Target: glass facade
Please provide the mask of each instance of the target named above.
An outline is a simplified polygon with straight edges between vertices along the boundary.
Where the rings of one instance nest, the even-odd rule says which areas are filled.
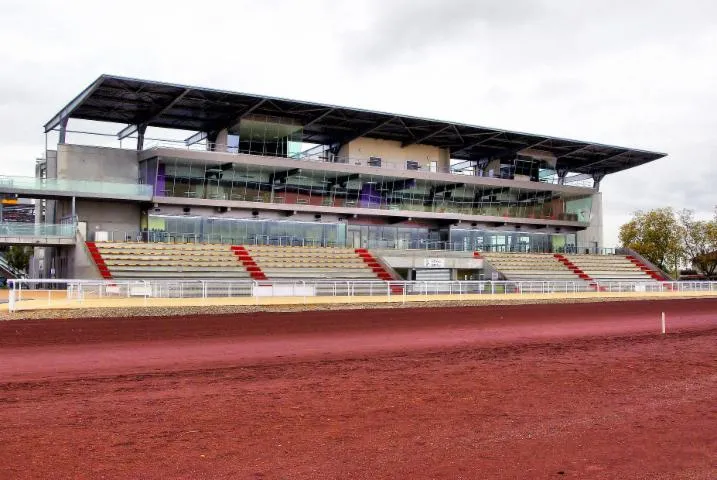
[[[306,205],[465,214],[514,218],[529,218],[589,222],[592,204],[592,193],[567,193],[555,191],[531,189],[531,182],[526,181],[524,186],[501,187],[395,177],[385,175],[333,172],[303,167],[291,169],[232,163],[210,164],[177,160],[153,159],[142,162],[140,170],[140,182],[150,184],[156,196],[256,202],[264,203]]]
[[[456,250],[467,250],[493,252],[554,253],[577,252],[576,233],[556,234],[514,231],[489,231],[473,229],[461,229],[455,228],[450,231],[451,249]]]
[[[308,246],[334,246],[358,248],[417,249],[447,249],[461,251],[542,252],[568,252],[577,250],[575,233],[557,234],[511,231],[491,231],[478,229],[436,228],[420,226],[367,225],[321,222],[305,222],[285,220],[221,218],[215,217],[159,215],[150,214],[147,223],[148,229],[141,234],[149,241],[222,243],[227,244],[254,244]]]
[[[284,221],[255,219],[241,219],[193,216],[150,215],[147,223],[148,227],[145,233],[149,241],[205,242],[209,243],[286,245],[303,246],[344,246],[346,242],[346,224],[340,223]]]
[[[295,121],[291,119],[254,115],[249,115],[241,119],[240,123],[228,129],[226,151],[233,153],[243,153],[267,156],[291,157],[301,152],[303,133],[303,127]],[[218,146],[220,150],[225,146]]]

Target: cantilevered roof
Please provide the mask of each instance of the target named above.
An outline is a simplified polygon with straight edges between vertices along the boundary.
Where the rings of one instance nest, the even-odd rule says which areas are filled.
[[[67,105],[44,126],[46,132],[56,129],[64,119],[71,118],[128,124],[131,133],[133,124],[203,132],[214,132],[235,124],[245,115],[264,115],[292,119],[303,125],[303,138],[306,143],[327,144],[342,144],[359,137],[364,137],[400,141],[403,145],[422,144],[450,148],[451,158],[472,161],[506,155],[528,148],[550,152],[558,158],[557,167],[580,173],[612,173],[659,159],[667,154],[642,150],[437,120],[309,102],[106,75],[102,75]]]

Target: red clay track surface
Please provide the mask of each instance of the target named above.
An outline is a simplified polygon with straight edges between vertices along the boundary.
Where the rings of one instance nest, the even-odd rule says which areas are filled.
[[[0,321],[0,478],[232,478],[266,479],[487,478],[660,478],[717,479],[717,299],[642,302],[249,314],[197,317]],[[659,335],[661,311],[667,312],[668,336]]]

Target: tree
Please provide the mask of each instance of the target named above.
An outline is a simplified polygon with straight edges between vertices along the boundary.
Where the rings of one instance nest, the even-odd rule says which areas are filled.
[[[5,255],[7,263],[17,270],[26,272],[28,267],[32,252],[31,248],[24,246],[19,246],[13,245],[8,248]]]
[[[620,227],[619,239],[623,247],[632,249],[663,270],[668,271],[670,266],[676,266],[684,257],[683,239],[682,230],[673,210],[669,208],[661,208],[646,212],[638,211],[634,213],[632,220]]]
[[[694,219],[694,213],[689,210],[683,210],[679,216],[679,220],[681,227],[685,254],[695,270],[710,279],[715,277],[717,272],[717,210],[713,219],[704,221]]]

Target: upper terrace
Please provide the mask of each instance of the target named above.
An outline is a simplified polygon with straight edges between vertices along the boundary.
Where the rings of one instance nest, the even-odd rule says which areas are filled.
[[[147,128],[160,128],[194,132],[182,141],[183,147],[224,152],[320,161],[330,163],[358,164],[379,168],[527,180],[537,182],[567,183],[587,180],[598,184],[605,175],[662,158],[665,154],[647,151],[401,115],[256,95],[102,75],[67,105],[45,125],[45,132],[58,131],[60,144],[66,143],[69,119],[77,119],[122,124],[116,135],[117,140],[136,138],[136,150],[144,151]]]

